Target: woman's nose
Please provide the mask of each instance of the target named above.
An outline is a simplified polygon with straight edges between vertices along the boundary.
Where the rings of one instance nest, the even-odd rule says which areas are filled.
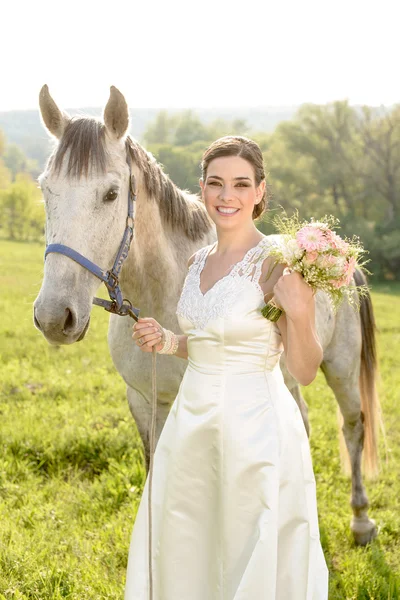
[[[221,200],[228,201],[232,200],[233,196],[233,189],[227,186],[223,186],[220,191],[219,197]]]

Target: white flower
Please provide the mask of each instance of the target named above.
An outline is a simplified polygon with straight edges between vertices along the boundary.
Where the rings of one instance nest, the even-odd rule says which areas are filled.
[[[322,230],[326,230],[328,229],[328,225],[326,223],[320,222],[313,222],[315,221],[307,223],[308,228],[309,227],[314,227]]]
[[[346,258],[342,256],[338,256],[336,257],[335,258],[335,264],[330,268],[330,272],[335,276],[339,276],[343,274],[346,261]]]
[[[287,264],[291,264],[295,262],[303,256],[304,252],[298,245],[296,239],[291,239],[282,245],[282,250],[283,258]]]

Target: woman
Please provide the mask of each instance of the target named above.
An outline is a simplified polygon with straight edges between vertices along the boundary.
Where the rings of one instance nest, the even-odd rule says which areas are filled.
[[[298,273],[291,273],[268,255],[275,238],[263,236],[253,222],[266,208],[266,188],[262,154],[257,144],[245,138],[228,136],[215,141],[205,152],[202,163],[201,191],[206,208],[216,227],[218,239],[214,245],[200,249],[189,260],[189,268],[177,309],[182,335],[166,331],[152,318],[139,319],[133,328],[133,339],[144,352],[158,351],[188,359],[188,366],[159,440],[154,457],[153,488],[153,559],[154,599],[161,600],[324,600],[328,597],[328,572],[320,542],[314,477],[308,440],[299,408],[285,385],[279,364],[280,353],[285,350],[288,371],[303,385],[312,383],[322,359],[322,350],[314,329],[315,309],[313,292]],[[148,600],[147,538],[147,481],[136,518],[130,549],[125,600]],[[276,324],[265,319],[259,311],[272,296],[284,312]]]

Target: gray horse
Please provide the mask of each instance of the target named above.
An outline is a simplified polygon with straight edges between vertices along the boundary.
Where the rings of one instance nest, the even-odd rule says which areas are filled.
[[[120,277],[123,295],[141,309],[141,316],[152,316],[166,328],[179,332],[175,311],[187,268],[187,259],[198,249],[216,240],[215,229],[198,197],[176,187],[153,157],[128,135],[129,113],[124,96],[113,86],[104,113],[104,122],[88,117],[72,118],[60,110],[44,85],[40,93],[40,111],[45,126],[58,142],[39,181],[43,192],[46,214],[46,242],[68,245],[105,269],[111,268],[125,228],[130,173],[127,162],[129,156],[137,189],[137,198],[134,215],[134,238]],[[373,311],[369,295],[362,298],[360,313],[344,302],[335,316],[325,295],[318,292],[316,296],[316,327],[324,352],[321,368],[336,397],[343,419],[342,429],[349,456],[352,479],[351,505],[353,510],[351,526],[356,543],[364,545],[376,535],[375,523],[367,515],[368,501],[362,481],[361,464],[363,447],[365,476],[373,476],[378,472],[377,429],[379,405],[375,384],[377,368]],[[93,298],[101,283],[95,276],[66,256],[54,253],[47,255],[41,289],[34,303],[34,324],[51,344],[70,344],[83,339],[88,329]],[[149,436],[151,412],[151,359],[132,342],[132,319],[110,315],[108,342],[114,366],[126,382],[129,406],[144,445],[147,467],[149,456]],[[158,356],[156,440],[160,434],[186,367],[186,360],[162,356]],[[287,371],[282,354],[281,364],[287,386],[299,405],[307,432],[310,433],[307,408],[298,384]],[[357,270],[356,284],[365,283],[363,272]]]

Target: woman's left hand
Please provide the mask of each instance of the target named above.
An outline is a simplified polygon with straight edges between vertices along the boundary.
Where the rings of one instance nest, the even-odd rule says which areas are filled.
[[[313,289],[307,284],[302,276],[298,272],[292,271],[288,268],[285,268],[282,275],[278,280],[273,289],[274,293],[274,299],[276,304],[285,311],[286,315],[293,320],[300,316],[304,316],[304,313],[309,311],[310,309],[314,294]]]

